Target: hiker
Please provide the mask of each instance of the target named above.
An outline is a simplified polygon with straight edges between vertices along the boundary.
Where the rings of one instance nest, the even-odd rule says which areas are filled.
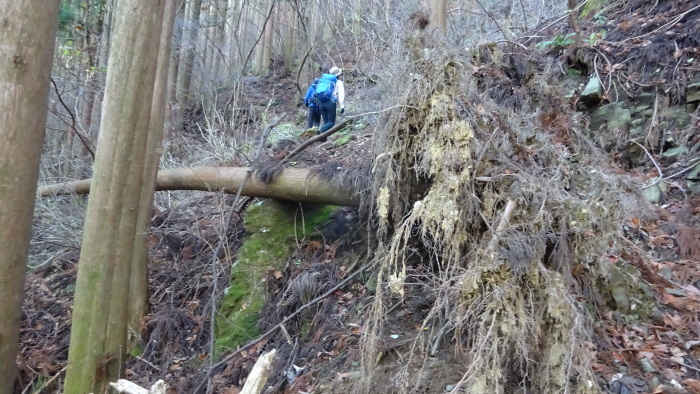
[[[315,95],[322,119],[323,123],[317,134],[321,134],[333,127],[335,123],[337,106],[340,105],[340,113],[344,114],[344,107],[345,93],[343,81],[339,79],[342,75],[342,69],[336,67],[332,67],[327,74],[323,74],[318,83],[315,91]]]
[[[304,104],[308,109],[307,125],[307,129],[311,129],[313,127],[319,127],[321,118],[319,108],[314,97],[316,87],[320,79],[316,77],[307,90],[304,100]]]

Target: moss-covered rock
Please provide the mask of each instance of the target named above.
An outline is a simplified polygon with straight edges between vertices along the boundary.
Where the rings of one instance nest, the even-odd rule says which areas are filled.
[[[328,222],[332,213],[339,208],[332,206],[291,203],[272,200],[267,200],[252,206],[246,211],[244,223],[246,230],[244,242],[238,251],[237,258],[231,270],[231,282],[223,297],[216,323],[216,351],[225,351],[236,347],[260,334],[257,325],[259,314],[265,304],[265,278],[269,270],[281,270],[296,247],[297,241],[314,233],[318,227]]]
[[[355,136],[351,131],[343,131],[345,132],[338,133],[333,143],[334,147],[339,147],[344,145],[357,138]]]
[[[599,288],[604,301],[616,312],[620,315],[624,315],[628,319],[635,320],[648,318],[652,313],[652,309],[655,304],[653,298],[652,293],[648,286],[642,278],[640,272],[631,263],[621,260],[616,263],[604,263],[599,266],[599,279],[601,282]]]

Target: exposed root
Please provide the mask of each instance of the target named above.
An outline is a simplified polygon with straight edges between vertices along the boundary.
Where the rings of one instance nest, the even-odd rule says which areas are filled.
[[[430,340],[417,336],[408,363],[417,362],[427,354],[436,353],[441,343],[451,343],[462,356],[464,375],[458,385],[470,393],[511,392],[518,387],[540,393],[600,392],[590,367],[588,349],[591,315],[581,301],[580,284],[572,272],[580,273],[581,267],[594,267],[605,251],[613,248],[621,235],[619,219],[638,209],[640,201],[629,180],[610,171],[604,159],[584,135],[565,100],[549,96],[547,74],[532,81],[525,71],[543,67],[538,59],[530,59],[524,54],[510,55],[509,66],[488,60],[473,74],[481,80],[466,77],[471,69],[467,61],[440,48],[412,52],[417,58],[403,74],[411,76],[405,91],[391,103],[402,109],[385,114],[374,140],[376,149],[374,200],[379,228],[379,256],[383,256],[372,314],[363,344],[365,379],[356,386],[356,392],[366,392],[370,386],[388,298],[391,294],[405,295],[408,267],[422,264],[431,268],[435,301],[421,328],[429,332]],[[398,374],[397,385],[402,392],[411,392],[420,377],[405,368]],[[499,86],[523,86],[503,92],[493,89]],[[553,116],[542,116],[537,107]]]

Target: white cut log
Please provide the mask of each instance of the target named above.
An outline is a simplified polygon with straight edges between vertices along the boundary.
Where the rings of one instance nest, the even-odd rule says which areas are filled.
[[[152,386],[150,390],[141,387],[134,383],[124,379],[120,379],[115,383],[110,383],[110,385],[121,393],[134,394],[165,394],[167,389],[165,384],[163,380],[159,380]]]
[[[149,391],[149,394],[166,394],[167,388],[164,381],[162,380],[158,380],[151,388]]]
[[[276,349],[271,350],[271,351],[260,356],[250,373],[240,394],[260,394],[264,389],[270,374],[271,366],[274,360],[276,353]]]
[[[134,394],[148,394],[148,390],[139,386],[134,383],[124,379],[120,379],[115,383],[110,383],[110,385],[121,393]]]

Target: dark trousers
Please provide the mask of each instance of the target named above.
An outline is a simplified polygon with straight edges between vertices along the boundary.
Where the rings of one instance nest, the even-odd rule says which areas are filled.
[[[315,106],[309,106],[308,109],[307,124],[307,128],[311,128],[311,127],[320,125],[321,115],[319,109],[319,107],[314,105]]]
[[[331,100],[327,102],[320,102],[319,105],[320,113],[323,120],[323,124],[320,129],[319,134],[324,132],[330,129],[335,125],[336,115],[336,102]]]

